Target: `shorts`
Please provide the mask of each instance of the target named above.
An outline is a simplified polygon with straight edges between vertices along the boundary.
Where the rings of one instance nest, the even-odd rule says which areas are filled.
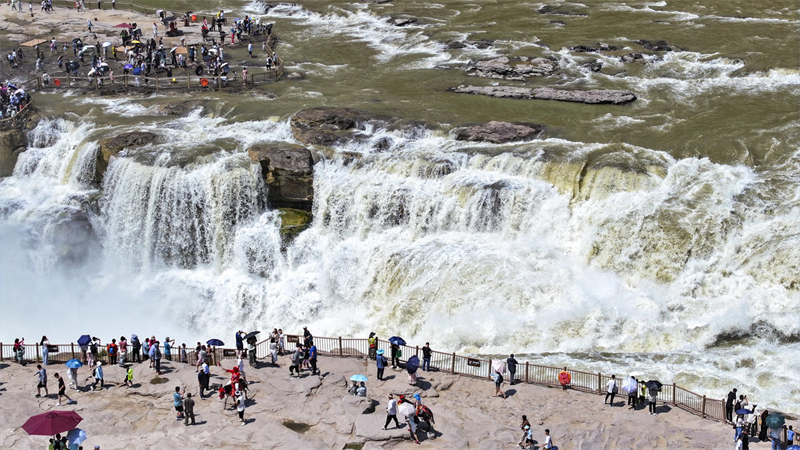
[[[61,388],[58,393],[58,395],[62,396],[66,395],[66,390],[65,388]]]
[[[37,386],[37,388],[46,388],[46,382],[39,382]]]
[[[175,406],[175,410],[178,412],[182,413],[184,411],[184,407],[182,405],[180,406]]]

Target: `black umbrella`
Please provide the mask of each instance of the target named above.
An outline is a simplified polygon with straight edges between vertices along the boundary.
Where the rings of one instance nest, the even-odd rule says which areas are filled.
[[[68,69],[74,71],[78,70],[81,66],[79,62],[75,61],[68,63],[67,66]]]
[[[659,391],[662,389],[662,383],[656,380],[650,380],[645,383],[645,386],[649,389],[651,389]]]
[[[74,43],[78,43],[82,42],[81,38],[75,38],[71,41]]]
[[[259,334],[260,334],[260,331],[254,331],[247,333],[244,337],[245,340],[254,337]]]

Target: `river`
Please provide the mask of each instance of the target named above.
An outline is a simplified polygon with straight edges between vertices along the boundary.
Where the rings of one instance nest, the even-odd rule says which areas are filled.
[[[0,339],[50,337],[51,342],[70,341],[80,335],[165,334],[191,345],[195,339],[231,336],[235,330],[309,327],[318,336],[401,335],[414,344],[430,341],[433,349],[491,355],[513,352],[539,363],[656,378],[720,398],[734,386],[757,403],[800,414],[800,15],[795,1],[598,1],[538,3],[442,0],[436,3],[397,0],[384,4],[312,1],[267,8],[263,2],[174,1],[173,9],[234,10],[233,15],[254,14],[274,23],[287,72],[302,72],[305,80],[285,80],[256,89],[251,95],[213,94],[214,105],[179,118],[157,114],[159,105],[176,101],[168,96],[113,98],[78,95],[74,92],[34,94],[38,105],[50,117],[33,131],[12,175],[0,181]],[[249,163],[246,148],[257,143],[295,143],[288,117],[301,109],[317,106],[352,107],[421,123],[401,129],[367,128],[361,141],[340,146],[314,167],[314,222],[288,245],[281,241],[279,213],[267,205],[259,166]],[[461,83],[628,90],[639,98],[628,105],[590,105],[550,101],[500,99],[447,92]],[[559,67],[554,75],[521,82],[467,77],[464,68],[472,61],[502,56],[550,57]],[[475,144],[455,140],[449,129],[492,120],[543,123],[546,132],[534,141],[508,144]],[[101,184],[93,182],[98,139],[132,129],[153,131],[161,143],[112,159]],[[651,53],[635,40],[667,41],[676,51]],[[588,53],[569,49],[601,42],[620,47],[620,51]],[[403,28],[387,23],[387,17],[412,15],[419,21]],[[448,42],[490,40],[489,47],[449,48]],[[621,54],[643,51],[644,63],[621,62]],[[589,62],[603,63],[599,72],[588,68]],[[233,51],[233,66],[246,58]]]

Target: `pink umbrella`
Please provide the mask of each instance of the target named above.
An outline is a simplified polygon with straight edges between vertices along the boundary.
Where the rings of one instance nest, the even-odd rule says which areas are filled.
[[[74,411],[53,411],[33,416],[26,421],[22,428],[31,435],[37,435],[50,436],[68,431],[74,429],[83,419]]]

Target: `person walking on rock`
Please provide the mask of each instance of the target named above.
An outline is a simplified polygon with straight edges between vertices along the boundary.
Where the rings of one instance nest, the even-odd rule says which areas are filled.
[[[506,397],[505,393],[503,392],[501,388],[504,381],[503,375],[496,371],[495,371],[493,375],[494,382],[496,388],[494,397],[499,396],[500,396],[505,399]]]
[[[192,425],[195,425],[195,420],[194,407],[195,403],[192,398],[192,394],[188,393],[184,402],[185,417],[184,424],[188,427],[190,419]]]
[[[522,447],[530,433],[531,425],[526,415],[523,415],[521,425],[520,423],[520,428],[523,432],[523,434],[518,445]]]
[[[97,361],[96,366],[94,370],[94,378],[95,380],[91,387],[91,390],[94,391],[98,382],[100,383],[100,389],[103,389],[104,385],[104,381],[102,365],[102,361]]]
[[[41,389],[44,388],[45,392],[45,396],[49,395],[47,387],[47,378],[46,369],[41,366],[43,365],[37,365],[37,370],[36,375],[38,378],[37,391],[36,398],[41,397]]]
[[[200,399],[204,398],[204,390],[209,390],[210,372],[209,366],[204,361],[198,373],[199,391]]]
[[[125,381],[125,385],[128,387],[133,387],[133,378],[134,374],[133,370],[133,366],[131,365],[127,370]]]
[[[400,428],[400,425],[396,415],[397,415],[397,403],[392,394],[389,394],[388,398],[387,409],[387,415],[386,419],[385,424],[381,430],[386,430],[392,420],[394,420],[396,428]]]
[[[290,372],[291,377],[296,371],[296,374],[299,378],[300,372],[300,366],[302,359],[302,346],[298,343],[295,352],[291,356],[291,364],[289,368]]]
[[[54,375],[58,382],[58,403],[54,406],[61,406],[61,398],[64,397],[68,400],[68,404],[72,404],[76,402],[66,394],[66,387],[63,379],[57,372]]]
[[[246,407],[245,404],[245,398],[243,394],[239,392],[236,397],[237,411],[239,419],[243,427],[246,423],[244,416],[244,412]]]
[[[550,450],[556,448],[553,444],[552,438],[550,434],[550,430],[549,429],[545,429],[545,441],[543,447],[542,445],[542,449],[545,449]]]
[[[618,389],[616,380],[614,375],[612,375],[611,378],[607,384],[607,392],[604,400],[604,404],[609,404],[609,407],[613,406],[614,398]],[[608,402],[610,397],[610,403]]]

